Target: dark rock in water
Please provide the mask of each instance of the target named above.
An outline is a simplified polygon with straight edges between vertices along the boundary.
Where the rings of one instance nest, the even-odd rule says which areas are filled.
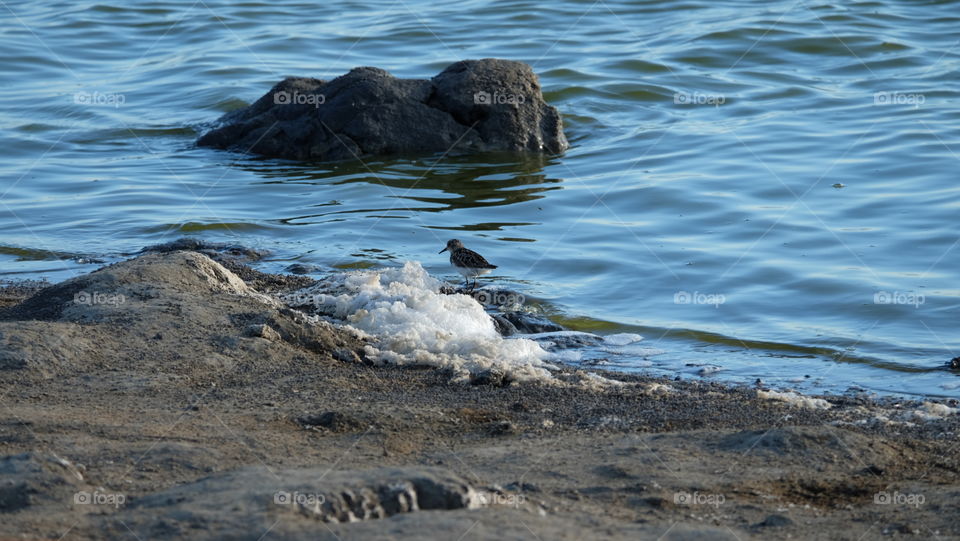
[[[289,265],[285,269],[285,271],[293,274],[302,275],[321,272],[323,268],[317,265],[297,263]]]
[[[461,61],[450,66],[433,79],[434,93],[431,97],[430,104],[452,115],[459,124],[473,126],[488,150],[542,151],[557,153],[564,151],[568,145],[562,130],[562,122],[558,111],[543,100],[538,79],[529,65],[519,62],[496,59],[484,59],[475,61]]]
[[[198,145],[298,160],[331,160],[354,159],[369,155],[436,152],[522,151],[560,153],[568,147],[559,112],[543,100],[538,79],[528,64],[498,59],[458,61],[430,80],[397,79],[381,68],[359,67],[329,82],[311,78],[289,78],[279,83],[251,106],[223,115],[219,126],[199,138]]]
[[[515,326],[501,314],[490,314],[498,333],[502,336],[512,336],[518,332]]]
[[[512,324],[520,333],[531,334],[546,332],[553,332],[566,330],[565,328],[551,321],[547,318],[524,312],[516,311],[503,313],[503,317]]]
[[[564,349],[592,346],[596,345],[603,341],[603,337],[597,335],[586,333],[578,333],[569,335],[555,336],[550,335],[544,336],[533,336],[531,338],[540,342],[542,346],[549,350]]]
[[[258,261],[265,256],[266,252],[252,249],[235,244],[210,242],[195,238],[183,237],[173,241],[143,248],[140,253],[165,253],[179,251],[193,251],[203,253],[211,257],[222,254],[232,256],[243,261]]]
[[[534,334],[546,332],[553,332],[567,330],[565,328],[543,317],[520,311],[508,311],[489,314],[499,334],[503,336],[511,336],[517,334]]]
[[[960,357],[954,357],[949,363],[949,367],[952,369],[960,369]]]
[[[454,291],[471,296],[478,302],[486,307],[505,307],[509,310],[525,303],[526,299],[524,295],[516,291],[504,288],[490,287],[486,287],[478,289],[459,288]]]
[[[566,329],[544,317],[517,310],[516,307],[524,304],[526,296],[516,291],[493,287],[486,287],[477,289],[458,287],[445,283],[440,286],[440,292],[444,294],[462,294],[470,296],[479,303],[484,306],[492,320],[497,331],[502,336],[511,336],[517,334],[532,334],[561,331]]]
[[[210,248],[211,244],[199,239],[186,237],[183,237],[170,242],[148,246],[142,249],[140,253],[153,252],[169,252],[181,250],[198,251],[202,249]]]

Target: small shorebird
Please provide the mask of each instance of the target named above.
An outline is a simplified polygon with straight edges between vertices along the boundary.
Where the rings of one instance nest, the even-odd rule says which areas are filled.
[[[489,263],[484,257],[477,253],[464,247],[461,241],[456,239],[452,239],[447,242],[446,247],[438,253],[450,250],[450,263],[468,280],[473,277],[475,289],[477,277],[488,273],[498,267]]]

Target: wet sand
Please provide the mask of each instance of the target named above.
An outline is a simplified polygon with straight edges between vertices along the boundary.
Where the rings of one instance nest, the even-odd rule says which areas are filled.
[[[0,301],[0,537],[36,539],[138,538],[471,539],[867,539],[885,535],[948,539],[960,538],[956,405],[828,396],[819,403],[787,403],[756,389],[604,373],[614,383],[600,384],[569,367],[557,374],[557,382],[455,384],[447,372],[429,367],[378,366],[364,359],[364,341],[336,326],[315,322],[278,302],[276,297],[308,285],[310,278],[261,274],[224,254],[173,251],[147,254],[50,287],[29,283],[3,289]]]

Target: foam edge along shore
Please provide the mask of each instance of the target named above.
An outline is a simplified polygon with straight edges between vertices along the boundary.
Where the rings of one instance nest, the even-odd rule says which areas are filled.
[[[350,330],[369,341],[366,358],[378,365],[430,366],[449,371],[455,383],[469,383],[489,372],[500,373],[502,381],[511,383],[530,382],[553,385],[573,384],[600,390],[625,385],[622,381],[591,371],[575,369],[573,377],[560,366],[577,356],[576,350],[551,351],[552,344],[565,338],[594,338],[603,349],[613,355],[625,348],[635,347],[643,338],[639,335],[623,333],[602,337],[576,331],[562,331],[505,338],[499,334],[482,304],[469,295],[442,293],[443,282],[432,276],[417,261],[407,261],[400,267],[339,272],[324,277],[316,284],[280,297],[286,305]],[[958,409],[940,404],[925,402],[902,410],[895,406],[878,412],[865,409],[859,423],[907,423],[935,420],[958,413]],[[785,403],[796,408],[824,410],[834,407],[828,399],[809,396],[789,390],[757,389],[758,398]],[[649,393],[672,393],[677,391],[666,383],[645,384]]]

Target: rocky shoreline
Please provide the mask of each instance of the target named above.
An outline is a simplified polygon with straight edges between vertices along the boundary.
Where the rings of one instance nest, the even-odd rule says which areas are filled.
[[[415,364],[397,366],[371,360],[368,337],[288,306],[282,297],[315,284],[308,276],[263,274],[243,264],[235,252],[180,245],[157,250],[47,288],[38,283],[7,287],[0,296],[0,400],[4,410],[0,432],[0,537],[39,539],[87,539],[133,535],[141,539],[207,538],[418,539],[714,539],[783,538],[864,539],[882,535],[959,538],[955,504],[960,493],[956,444],[960,421],[955,404],[791,395],[755,389],[556,367],[555,381],[508,381],[487,376],[456,383],[443,368]]]

